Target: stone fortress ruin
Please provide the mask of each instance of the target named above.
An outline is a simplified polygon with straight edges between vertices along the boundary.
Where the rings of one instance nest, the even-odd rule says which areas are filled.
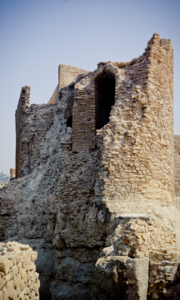
[[[16,114],[16,179],[0,190],[0,240],[8,250],[13,245],[27,244],[38,253],[36,267],[40,281],[40,298],[44,300],[80,299],[85,300],[134,299],[149,300],[180,299],[180,187],[179,183],[180,153],[180,136],[173,136],[173,45],[169,39],[162,39],[155,33],[148,43],[144,53],[128,63],[111,62],[99,63],[96,71],[92,72],[61,64],[58,70],[58,84],[48,104],[38,105],[34,104],[30,105],[30,87],[26,86],[22,88]],[[11,299],[38,299],[37,288],[34,291],[28,280],[18,293],[12,277],[10,276],[0,281],[0,300]],[[1,266],[3,255],[0,261],[0,273],[2,279],[6,275]],[[10,285],[15,292],[8,295],[6,285]],[[39,283],[37,275],[33,275],[37,286]],[[20,274],[22,266],[20,264],[18,274]]]

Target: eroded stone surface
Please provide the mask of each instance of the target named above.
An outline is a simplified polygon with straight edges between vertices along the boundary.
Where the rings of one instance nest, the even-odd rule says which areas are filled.
[[[37,252],[33,251],[28,245],[18,243],[13,241],[13,242],[4,243],[0,243],[0,299],[3,300],[14,299],[12,300],[25,299],[32,299],[39,300],[39,291],[40,283],[39,278],[38,280],[39,275],[36,271],[36,267],[34,263],[37,258]]]
[[[158,299],[169,293],[168,297],[171,299],[176,299],[177,293],[179,286],[179,273],[178,266],[180,262],[180,252],[178,251],[177,244],[176,235],[170,228],[166,228],[164,223],[158,218],[150,220],[146,220],[134,219],[120,223],[111,236],[107,238],[106,245],[109,246],[103,249],[96,264],[96,274],[97,284],[102,292],[106,295],[107,299],[118,299],[120,292],[122,299],[147,299],[147,294],[150,299]],[[170,293],[170,287],[174,287]]]

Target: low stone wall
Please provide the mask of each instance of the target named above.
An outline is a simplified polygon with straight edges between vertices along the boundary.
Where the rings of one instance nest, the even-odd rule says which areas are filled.
[[[39,300],[39,291],[40,283],[38,279],[39,274],[35,272],[36,268],[34,262],[37,258],[37,252],[35,252],[27,245],[23,245],[16,242],[8,242],[7,244],[3,243],[0,243],[0,300],[5,300],[12,299],[10,300],[26,299],[26,300],[30,299]]]

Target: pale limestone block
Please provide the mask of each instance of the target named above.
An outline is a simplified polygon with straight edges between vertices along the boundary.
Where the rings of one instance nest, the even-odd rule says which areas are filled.
[[[0,282],[0,289],[2,289],[3,296],[3,300],[9,299],[18,300],[22,295],[22,300],[25,294],[27,294],[26,299],[33,298],[38,300],[39,294],[39,287],[38,274],[34,272],[36,271],[35,265],[33,260],[32,262],[32,256],[34,260],[37,258],[37,253],[33,254],[32,249],[27,245],[22,245],[15,242],[9,243],[7,245],[2,243],[2,247],[4,255],[0,256],[1,261]],[[26,287],[28,290],[28,295],[25,291]],[[10,249],[10,251],[5,251],[6,249]],[[23,266],[27,268],[25,270]],[[21,264],[23,260],[23,265]],[[0,246],[1,253],[2,251]]]
[[[9,271],[10,266],[10,262],[9,262],[8,258],[1,256],[0,259],[0,271],[5,272],[3,273],[7,275]]]
[[[33,262],[37,260],[37,252],[35,251],[34,250],[31,256],[31,259]]]
[[[14,277],[13,282],[14,280],[14,286],[16,289],[17,291],[19,287],[20,287],[21,283],[21,276],[22,275],[18,274]]]
[[[6,284],[7,283],[6,276],[2,276],[4,277],[0,277],[0,289],[2,289]]]
[[[4,298],[4,300],[9,300],[9,298],[12,298],[13,300],[17,300],[17,291],[15,290],[13,280],[9,280],[11,281],[8,281],[6,287],[3,288]]]

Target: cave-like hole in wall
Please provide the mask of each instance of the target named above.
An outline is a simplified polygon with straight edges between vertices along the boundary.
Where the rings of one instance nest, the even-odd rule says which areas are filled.
[[[114,105],[115,101],[115,76],[111,73],[103,73],[96,77],[95,82],[95,96],[96,112],[95,116],[96,120],[95,121],[96,125],[96,129],[101,129],[103,126],[109,122],[109,118],[112,105]]]

